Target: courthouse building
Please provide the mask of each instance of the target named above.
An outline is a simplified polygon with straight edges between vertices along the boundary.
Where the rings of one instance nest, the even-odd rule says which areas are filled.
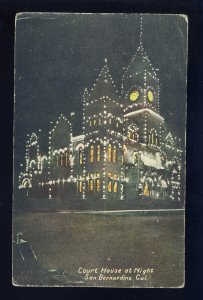
[[[86,200],[94,202],[108,201],[114,203],[121,201],[128,203],[139,201],[162,199],[179,202],[181,198],[182,167],[182,151],[180,147],[180,140],[167,129],[164,118],[160,114],[161,97],[160,88],[160,82],[157,73],[145,51],[141,39],[137,51],[123,74],[121,87],[116,87],[110,73],[107,59],[104,59],[104,64],[92,88],[84,91],[81,101],[83,108],[81,117],[83,121],[80,135],[74,136],[70,119],[61,114],[49,134],[47,133],[49,145],[47,154],[41,152],[38,134],[32,133],[27,140],[24,171],[19,174],[19,190],[29,198],[34,199],[41,199],[45,198],[51,201],[58,199],[70,200],[75,202],[83,200],[84,206]]]

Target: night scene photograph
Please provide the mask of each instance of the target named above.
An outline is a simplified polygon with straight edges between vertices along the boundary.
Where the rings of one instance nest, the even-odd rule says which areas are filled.
[[[15,48],[15,96],[13,203],[13,286],[57,286],[139,288],[167,287],[184,288],[185,276],[185,149],[187,78],[187,47],[188,21],[186,15],[148,14],[93,14],[71,13],[19,13],[16,17]]]

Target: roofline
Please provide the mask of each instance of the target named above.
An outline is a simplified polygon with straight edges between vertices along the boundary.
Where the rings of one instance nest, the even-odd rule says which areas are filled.
[[[83,140],[85,137],[85,135],[83,135],[85,134],[79,135],[72,137],[71,141],[72,139],[72,142],[75,142]]]
[[[153,115],[162,120],[163,122],[164,120],[164,118],[159,115],[159,114],[155,112],[150,109],[146,108],[142,108],[144,109],[139,109],[139,110],[128,113],[124,115],[125,118],[133,116],[144,112],[148,112]]]

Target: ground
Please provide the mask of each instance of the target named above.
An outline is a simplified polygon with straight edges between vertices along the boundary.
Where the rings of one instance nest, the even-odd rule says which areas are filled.
[[[184,283],[184,211],[180,210],[173,211],[135,212],[104,212],[100,213],[96,212],[73,212],[69,211],[59,212],[34,212],[14,213],[13,220],[14,238],[18,231],[22,231],[24,239],[29,241],[38,259],[40,265],[44,270],[57,269],[64,270],[82,282],[81,286],[101,286],[124,287],[181,287]],[[112,269],[121,269],[121,272],[127,277],[131,277],[131,280],[97,280],[102,267]],[[85,269],[97,269],[97,273],[92,270],[92,280],[84,280],[85,274],[78,272]],[[143,276],[137,276],[137,271],[133,273],[136,268],[153,269],[152,273],[147,273]],[[131,269],[132,273],[125,273],[127,269]],[[113,276],[106,273],[105,276]],[[146,280],[139,280],[143,277]],[[32,279],[28,282],[32,284]]]

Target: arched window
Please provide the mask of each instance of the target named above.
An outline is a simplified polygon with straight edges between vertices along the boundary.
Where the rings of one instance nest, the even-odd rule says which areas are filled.
[[[79,164],[82,165],[83,163],[83,156],[82,147],[80,147],[79,150]]]
[[[114,193],[117,193],[118,187],[118,182],[116,180],[114,183]]]
[[[112,147],[110,143],[108,146],[108,161],[111,162],[112,158]]]
[[[113,162],[116,163],[117,157],[117,150],[115,145],[113,148]]]
[[[108,185],[108,192],[112,192],[112,182],[113,181],[109,180]]]
[[[117,123],[116,121],[116,127],[120,126],[119,125],[118,121]]]
[[[93,162],[94,160],[94,147],[92,144],[90,147],[90,162]]]
[[[97,145],[97,159],[98,163],[100,160],[100,156],[101,152],[100,145]]]

